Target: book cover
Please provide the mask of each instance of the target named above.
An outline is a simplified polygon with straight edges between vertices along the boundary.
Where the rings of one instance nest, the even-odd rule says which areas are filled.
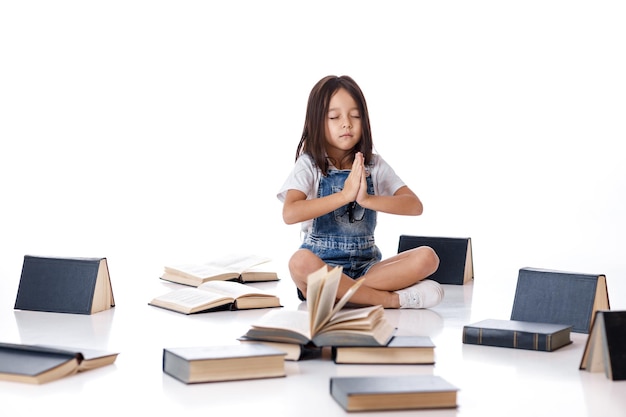
[[[162,368],[163,372],[187,384],[210,382],[279,377],[285,376],[284,358],[286,352],[260,344],[241,344],[237,345],[194,347],[164,348],[163,353]]]
[[[564,325],[549,323],[528,322],[511,320],[488,319],[463,326],[462,341],[466,344],[472,344],[542,351],[551,352],[571,343],[571,325]]]
[[[603,311],[601,310],[596,312],[596,316],[586,343],[580,365],[580,370],[586,370],[590,372],[604,372],[607,378],[614,380],[626,380],[626,311]]]
[[[83,314],[92,314],[111,308],[115,305],[106,258],[76,258],[44,257],[25,255],[14,308],[23,310]]]
[[[350,363],[357,364],[435,364],[435,346],[431,338],[427,336],[407,335],[395,335],[386,346],[332,346],[331,353],[334,362],[340,364],[346,364]]]
[[[342,377],[330,377],[330,393],[337,403],[347,411],[366,411],[453,408],[457,408],[457,396],[458,388],[441,377],[433,375],[395,375],[391,376],[364,376]]]
[[[473,281],[474,277],[474,272],[471,237],[449,237],[427,236],[401,235],[399,239],[398,253],[421,246],[429,246],[436,252],[440,260],[437,271],[427,278],[437,281],[441,284],[448,284],[463,285]]]
[[[599,274],[580,273],[537,268],[526,267],[519,270],[511,317],[511,320],[572,325],[572,332],[583,333],[588,333],[596,310],[610,309],[606,279],[605,275]]]

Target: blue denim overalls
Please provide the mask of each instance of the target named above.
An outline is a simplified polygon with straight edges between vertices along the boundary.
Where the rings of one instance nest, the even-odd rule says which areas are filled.
[[[331,266],[342,266],[345,274],[355,279],[365,274],[371,266],[380,261],[382,257],[380,250],[375,244],[374,233],[377,217],[376,211],[363,208],[357,202],[352,202],[320,217],[314,219],[311,230],[304,238],[301,248],[310,250]],[[341,170],[331,169],[326,176],[321,177],[318,189],[318,197],[324,197],[341,191],[350,170]],[[374,195],[373,182],[368,174],[367,179],[368,194]],[[299,299],[305,300],[300,291],[298,290]]]

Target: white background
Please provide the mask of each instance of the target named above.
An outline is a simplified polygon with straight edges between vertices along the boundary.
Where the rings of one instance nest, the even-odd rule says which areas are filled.
[[[206,260],[226,251],[257,252],[284,262],[299,243],[298,226],[284,226],[276,193],[290,170],[303,125],[307,96],[314,83],[327,74],[349,74],[360,84],[368,101],[376,148],[425,203],[422,217],[379,216],[378,243],[386,257],[396,252],[398,234],[469,236],[473,238],[476,281],[501,288],[503,305],[511,302],[518,269],[527,266],[606,274],[613,309],[626,308],[624,274],[626,179],[623,150],[626,133],[626,7],[622,1],[314,1],[122,1],[4,1],[0,3],[0,274],[9,293],[17,288],[23,255],[107,256],[113,280],[154,281],[165,263]]]

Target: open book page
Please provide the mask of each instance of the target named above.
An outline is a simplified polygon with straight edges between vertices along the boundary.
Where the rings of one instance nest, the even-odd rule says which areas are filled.
[[[309,311],[310,325],[310,331],[312,335],[328,321],[336,300],[336,294],[342,272],[342,267],[335,267],[328,271],[326,265],[310,275],[307,282],[307,306]]]
[[[250,254],[230,254],[206,263],[206,265],[210,265],[218,268],[222,268],[231,271],[239,272],[240,273],[254,266],[269,262],[271,259],[263,256]]]
[[[203,278],[216,276],[227,275],[237,278],[239,275],[238,271],[220,266],[205,264],[178,264],[176,265],[165,266],[164,269],[167,272],[180,273],[192,277],[198,277]]]
[[[355,282],[339,301],[336,304],[333,310],[331,311],[329,320],[334,322],[334,317],[348,302],[354,294],[364,282],[364,278],[359,278]]]
[[[274,330],[282,330],[295,333],[301,335],[304,343],[308,342],[311,338],[311,335],[309,327],[308,312],[299,310],[294,311],[288,310],[273,310],[260,317],[254,324],[253,322],[252,330],[259,329],[271,331]],[[249,332],[249,334],[254,334],[254,332]]]
[[[381,305],[377,305],[373,306],[365,307],[354,309],[348,309],[337,312],[322,330],[322,332],[334,330],[347,327],[354,330],[370,330],[384,315],[384,311]]]
[[[190,308],[200,305],[218,301],[227,300],[232,301],[232,297],[224,294],[218,294],[206,291],[199,291],[194,288],[184,288],[182,289],[176,290],[157,297],[153,302],[168,303],[179,305]]]
[[[235,299],[241,296],[249,296],[253,295],[262,296],[268,296],[273,295],[267,292],[241,283],[230,281],[210,281],[200,285],[198,289],[209,291],[218,294]]]

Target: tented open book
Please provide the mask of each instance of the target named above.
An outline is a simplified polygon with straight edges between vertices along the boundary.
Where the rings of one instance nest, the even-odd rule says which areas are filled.
[[[358,280],[337,303],[336,296],[342,273],[342,267],[329,268],[325,266],[308,276],[307,301],[307,311],[279,310],[271,310],[255,322],[244,336],[248,340],[271,341],[287,343],[307,344],[311,342],[317,346],[385,346],[391,339],[396,329],[386,320],[382,305],[357,308],[344,308],[352,296],[363,283],[362,279]]]

